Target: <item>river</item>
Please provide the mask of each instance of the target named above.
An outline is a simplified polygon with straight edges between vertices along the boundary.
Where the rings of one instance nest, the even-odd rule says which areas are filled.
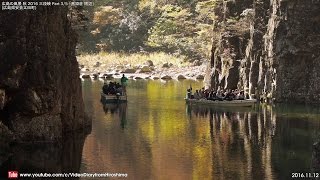
[[[212,108],[196,106],[187,106],[184,101],[185,91],[191,84],[194,90],[202,87],[202,82],[187,80],[182,81],[140,80],[130,80],[127,90],[128,94],[128,104],[103,106],[100,102],[100,92],[103,82],[86,80],[82,82],[84,101],[87,113],[92,119],[92,127],[91,131],[66,134],[62,142],[53,144],[49,143],[40,144],[13,144],[9,147],[0,147],[0,179],[7,176],[9,171],[18,171],[20,175],[28,173],[63,173],[61,174],[53,174],[57,177],[79,175],[88,176],[83,173],[116,173],[127,174],[127,179],[184,179],[291,179],[293,173],[307,173],[312,171],[312,144],[319,139],[320,121],[320,111],[319,107],[291,105],[278,105],[274,106],[260,105],[254,108]]]
[[[263,105],[253,108],[215,108],[187,106],[184,101],[185,91],[191,84],[194,89],[202,87],[202,82],[189,80],[180,81],[144,80],[130,80],[127,90],[128,94],[128,104],[103,106],[100,102],[100,91],[103,81],[87,81],[82,82],[83,90],[83,95],[87,113],[92,119],[92,131],[85,139],[82,151],[82,158],[80,166],[80,172],[99,173],[128,173],[128,179],[273,179],[289,179],[294,172],[311,172],[312,144],[319,138],[320,122],[319,107],[280,105],[275,107]]]

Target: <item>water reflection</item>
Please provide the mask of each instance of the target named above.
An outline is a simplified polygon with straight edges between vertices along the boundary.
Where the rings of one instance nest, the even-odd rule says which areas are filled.
[[[79,132],[71,134],[66,134],[62,142],[54,144],[49,143],[47,144],[27,144],[11,145],[7,152],[2,152],[1,155],[5,155],[7,159],[3,162],[0,162],[0,170],[1,172],[0,177],[8,177],[8,170],[16,170],[20,173],[30,173],[34,172],[39,173],[69,173],[73,172],[76,173],[80,171],[80,167],[81,163],[83,146],[87,135],[90,131],[88,128],[85,132]]]
[[[212,158],[211,162],[212,166],[212,177],[219,177],[222,179],[232,179],[236,177],[240,179],[254,179],[257,177],[271,179],[275,178],[273,173],[271,160],[272,138],[275,132],[276,123],[276,119],[272,110],[263,109],[262,111],[258,110],[246,109],[239,108],[216,109],[205,107],[189,107],[187,108],[191,109],[191,114],[190,118],[198,119],[200,117],[208,119],[207,123],[210,128],[210,148]]]
[[[260,179],[290,179],[292,172],[310,172],[311,150],[313,140],[319,129],[319,121],[316,121],[308,118],[304,119],[290,117],[290,112],[283,111],[283,107],[279,108],[273,108],[269,106],[260,107],[256,109],[217,109],[205,107],[187,106],[187,112],[191,121],[197,121],[202,118],[209,119],[208,124],[210,131],[212,166],[212,177],[219,177],[222,179],[232,179],[235,177],[242,179],[255,179],[257,176]],[[286,117],[281,115],[286,113]]]
[[[166,82],[154,81],[130,81],[128,87],[128,103],[123,107],[103,107],[100,102],[100,96],[99,92],[102,85],[98,83],[86,84],[85,97],[90,99],[84,100],[89,104],[86,111],[91,112],[93,119],[93,131],[88,137],[84,146],[81,172],[121,172],[128,173],[128,179],[289,179],[292,172],[310,172],[312,145],[320,129],[319,120],[319,111],[311,109],[295,108],[279,106],[278,107],[260,106],[254,109],[242,108],[224,108],[215,109],[196,106],[186,106],[184,101],[185,91],[191,84],[195,89],[201,87],[202,83],[191,81],[170,81]]]
[[[104,112],[105,112],[107,116],[110,113],[112,117],[112,119],[117,120],[118,118],[120,122],[120,126],[123,130],[126,126],[127,122],[127,103],[102,103]]]

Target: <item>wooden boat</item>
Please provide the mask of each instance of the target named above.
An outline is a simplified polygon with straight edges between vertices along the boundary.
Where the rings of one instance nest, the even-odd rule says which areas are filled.
[[[101,93],[101,102],[104,103],[122,103],[127,102],[127,96],[125,95],[119,95],[121,94],[113,95],[107,95],[102,92]]]
[[[254,106],[257,102],[257,100],[255,99],[237,100],[228,101],[228,100],[221,101],[215,100],[216,101],[211,100],[201,99],[199,100],[195,99],[191,99],[185,98],[186,103],[190,104],[191,105],[195,104],[200,105],[220,106],[225,107],[250,107]]]

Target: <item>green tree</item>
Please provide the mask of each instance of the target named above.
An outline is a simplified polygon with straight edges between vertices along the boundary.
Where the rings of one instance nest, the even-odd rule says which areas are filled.
[[[91,17],[92,21],[89,31],[83,34],[87,36],[83,38],[79,47],[83,47],[82,51],[97,51],[101,50],[112,51],[137,52],[143,50],[144,52],[161,51],[177,55],[185,55],[191,59],[208,59],[212,43],[213,31],[213,26],[215,17],[214,10],[216,0],[101,0],[97,0]]]

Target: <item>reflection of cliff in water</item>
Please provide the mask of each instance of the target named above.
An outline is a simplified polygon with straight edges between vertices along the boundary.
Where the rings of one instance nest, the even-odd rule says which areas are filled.
[[[127,121],[127,103],[105,103],[107,104],[103,104],[103,108],[105,113],[108,114],[110,113],[113,118],[118,117],[120,121],[120,125],[122,129],[126,127]]]
[[[53,144],[49,143],[39,144],[26,144],[12,145],[6,153],[2,152],[1,156],[5,156],[0,158],[1,159],[8,158],[2,162],[0,160],[0,168],[1,172],[0,177],[7,177],[8,173],[8,170],[16,170],[20,173],[30,173],[34,172],[39,173],[64,173],[79,172],[81,163],[82,153],[84,142],[90,130],[85,131],[87,132],[79,132],[71,134],[66,134],[62,142]]]
[[[259,179],[285,179],[290,178],[292,172],[310,172],[312,146],[314,139],[310,138],[316,134],[319,128],[319,122],[314,120],[312,116],[304,116],[300,117],[294,116],[290,116],[290,112],[285,111],[284,108],[260,107],[256,109],[238,109],[230,108],[225,110],[193,106],[187,106],[187,113],[191,123],[196,119],[207,119],[210,130],[212,158],[212,176],[217,176],[226,179],[237,177],[242,177],[239,179],[251,179],[255,177],[259,177]]]

